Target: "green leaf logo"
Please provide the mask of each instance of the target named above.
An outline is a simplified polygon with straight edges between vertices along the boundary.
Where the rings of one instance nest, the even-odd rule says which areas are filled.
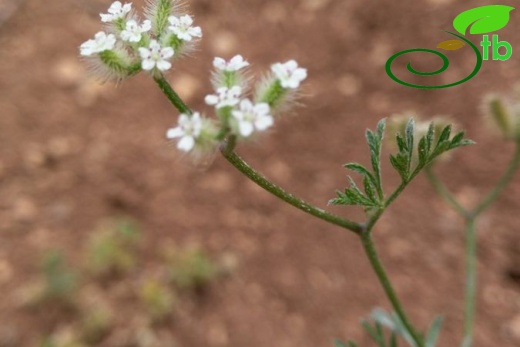
[[[489,5],[475,8],[465,11],[457,16],[453,21],[453,25],[456,30],[463,35],[467,34],[466,31],[470,26],[470,34],[484,34],[496,31],[506,26],[510,18],[510,13],[514,8],[509,6],[501,5]]]

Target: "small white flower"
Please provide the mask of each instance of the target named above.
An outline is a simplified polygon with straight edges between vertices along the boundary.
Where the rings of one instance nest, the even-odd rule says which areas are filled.
[[[139,53],[142,59],[142,69],[148,71],[156,68],[161,71],[165,71],[171,68],[171,64],[168,60],[174,55],[174,50],[170,47],[162,47],[156,40],[152,40],[150,43],[148,48],[142,47],[139,48]]]
[[[192,27],[193,21],[192,17],[188,15],[185,15],[179,18],[174,16],[169,16],[168,20],[171,25],[167,28],[181,40],[187,41],[191,41],[193,37],[202,37],[202,31],[200,27]]]
[[[108,36],[105,32],[101,31],[95,34],[94,39],[91,39],[83,43],[80,47],[80,54],[83,56],[90,56],[94,54],[113,49],[115,45],[116,41],[116,37],[112,34],[108,34]]]
[[[142,37],[142,33],[147,32],[151,29],[151,24],[150,20],[145,20],[140,26],[137,21],[132,19],[126,22],[126,27],[121,33],[121,39],[125,41],[134,42],[139,42]]]
[[[271,70],[279,80],[283,88],[292,89],[298,88],[301,82],[306,79],[307,75],[307,70],[303,68],[299,68],[297,62],[293,60],[291,60],[285,63],[277,63],[271,66]]]
[[[180,139],[177,145],[177,148],[183,151],[188,152],[192,150],[195,146],[197,138],[200,136],[202,130],[203,124],[202,119],[199,113],[195,112],[191,117],[185,114],[181,114],[178,121],[178,125],[176,128],[172,128],[168,130],[166,135],[168,139],[173,139],[180,138]]]
[[[249,99],[245,99],[240,102],[240,106],[239,110],[234,110],[232,113],[233,117],[237,120],[239,133],[244,137],[247,137],[252,134],[254,130],[261,131],[265,130],[274,124],[274,120],[270,113],[270,109],[268,104],[264,103],[253,104]]]
[[[114,1],[116,2],[112,3],[108,10],[108,14],[100,14],[100,15],[102,22],[112,22],[120,18],[122,18],[131,11],[131,3],[125,3],[124,5],[119,1]]]
[[[232,58],[229,62],[227,62],[222,58],[216,57],[213,62],[214,67],[220,70],[229,72],[236,71],[240,70],[250,65],[249,64],[249,63],[243,59],[244,58],[240,55],[236,55],[236,56]]]
[[[234,86],[230,88],[225,87],[221,87],[216,90],[217,94],[207,95],[205,101],[208,105],[215,106],[217,109],[229,106],[236,106],[240,102],[239,98],[242,92],[242,88],[239,86]]]

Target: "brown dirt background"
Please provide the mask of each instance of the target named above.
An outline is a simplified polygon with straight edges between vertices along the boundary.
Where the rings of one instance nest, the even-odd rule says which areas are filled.
[[[240,264],[232,277],[214,284],[202,299],[187,298],[178,317],[160,331],[175,343],[158,342],[156,346],[276,346],[283,347],[332,346],[333,338],[354,338],[362,347],[370,344],[358,323],[374,306],[389,307],[355,237],[281,203],[246,180],[219,157],[205,170],[191,166],[164,139],[165,130],[174,124],[177,114],[145,74],[118,85],[99,85],[89,77],[78,59],[78,46],[100,29],[97,15],[108,7],[109,1],[54,0],[50,1],[27,0],[0,26],[0,345],[37,346],[48,313],[30,313],[16,306],[16,292],[38,274],[38,260],[47,249],[61,248],[73,259],[99,221],[123,214],[139,221],[146,238],[142,268],[153,273],[158,248],[165,243],[199,244],[215,256],[232,252]],[[367,150],[363,138],[366,127],[374,127],[378,119],[409,110],[428,117],[440,114],[451,115],[479,145],[456,152],[452,160],[436,168],[456,194],[469,205],[488,190],[506,165],[514,147],[488,133],[480,113],[480,101],[487,92],[511,93],[519,78],[520,16],[514,10],[510,24],[498,34],[513,45],[513,57],[505,62],[486,61],[479,75],[465,84],[445,90],[428,91],[403,87],[390,80],[383,69],[387,58],[395,52],[414,47],[433,47],[447,37],[440,30],[449,30],[455,15],[469,8],[489,4],[485,1],[458,2],[447,0],[416,1],[304,0],[267,1],[251,0],[192,0],[189,7],[206,34],[194,57],[178,62],[169,77],[186,101],[196,109],[204,109],[203,98],[210,90],[208,74],[214,55],[228,57],[241,52],[253,65],[253,71],[259,75],[273,62],[295,58],[310,71],[303,104],[295,114],[277,122],[275,129],[257,143],[241,144],[238,151],[252,165],[290,191],[324,208],[336,189],[346,185],[342,164],[351,161],[367,162]],[[446,316],[440,346],[458,346],[462,324],[463,246],[462,221],[434,193],[424,177],[419,177],[383,218],[374,234],[385,262],[410,315],[423,327],[438,313]],[[520,285],[507,274],[520,271],[519,195],[520,183],[518,176],[479,224],[479,270],[478,313],[475,346],[520,346]],[[444,78],[451,81],[471,70],[470,56],[461,50]],[[362,210],[326,208],[359,220]],[[399,183],[387,164],[385,168],[387,190]],[[133,308],[131,303],[115,310],[124,314]],[[134,316],[129,316],[128,329],[132,329]],[[502,2],[515,7],[514,0]],[[3,10],[12,2],[3,1]]]

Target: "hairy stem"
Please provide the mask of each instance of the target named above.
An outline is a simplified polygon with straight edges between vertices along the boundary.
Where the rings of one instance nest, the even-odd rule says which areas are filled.
[[[370,231],[367,231],[361,234],[361,239],[364,250],[378,279],[384,290],[387,297],[391,303],[393,308],[401,321],[414,341],[417,347],[423,347],[424,343],[422,339],[416,331],[405,313],[402,305],[397,296],[381,262],[373,242]]]
[[[191,109],[190,109],[173,89],[165,78],[161,75],[160,77],[153,78],[158,85],[161,90],[165,95],[168,99],[181,114],[191,115],[192,113]]]
[[[386,273],[377,253],[371,237],[371,230],[384,211],[397,197],[402,192],[409,182],[417,173],[416,171],[407,183],[402,183],[394,192],[380,209],[371,217],[367,223],[363,225],[329,213],[308,203],[305,201],[287,192],[280,187],[271,182],[251,167],[239,156],[234,151],[237,139],[233,136],[229,136],[226,142],[222,144],[220,149],[221,153],[227,161],[248,178],[267,191],[289,204],[315,217],[323,220],[351,231],[360,236],[363,247],[372,267],[378,278],[386,294],[398,316],[414,341],[417,347],[424,347],[424,343],[407,317]],[[192,112],[189,107],[185,104],[165,79],[162,76],[154,79],[160,88],[173,105],[182,113],[191,114]]]
[[[289,204],[309,214],[328,222],[339,226],[349,230],[357,234],[361,233],[363,228],[360,224],[329,213],[308,203],[301,199],[294,196],[268,180],[251,167],[233,151],[227,151],[225,148],[221,150],[222,155],[236,168],[247,177],[264,189]]]

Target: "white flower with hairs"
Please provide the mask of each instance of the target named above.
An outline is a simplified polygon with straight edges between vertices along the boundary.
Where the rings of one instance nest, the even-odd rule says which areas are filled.
[[[172,128],[168,130],[166,135],[168,139],[175,139],[180,138],[177,144],[177,148],[185,152],[191,151],[195,146],[197,138],[199,137],[202,131],[203,126],[203,122],[200,113],[196,112],[190,116],[185,114],[181,114],[178,121],[178,125],[176,128]]]
[[[234,118],[238,124],[238,130],[241,136],[246,137],[250,136],[255,131],[263,131],[272,126],[274,122],[273,118],[270,114],[270,106],[266,103],[253,104],[249,99],[245,99],[240,102],[239,109],[232,112]]]
[[[239,86],[234,86],[230,88],[225,87],[221,87],[217,89],[216,94],[208,95],[206,96],[205,101],[208,105],[215,106],[217,109],[230,106],[231,107],[236,106],[240,101],[240,96],[242,92],[242,88]]]
[[[173,48],[169,47],[162,47],[156,40],[152,40],[150,43],[148,48],[144,47],[139,47],[139,53],[142,59],[142,69],[149,71],[155,68],[161,71],[165,71],[171,68],[171,64],[169,60],[174,54]]]
[[[148,32],[151,28],[151,20],[144,20],[140,26],[137,21],[132,19],[126,22],[125,28],[120,35],[122,40],[130,42],[137,42],[141,41],[143,33]]]
[[[192,17],[188,15],[186,15],[179,17],[171,16],[167,19],[170,24],[171,25],[167,28],[181,40],[186,41],[191,41],[195,37],[199,38],[202,37],[202,31],[200,27],[193,27],[193,21]]]
[[[298,67],[297,61],[291,60],[285,63],[277,63],[272,65],[271,69],[279,81],[282,87],[288,89],[294,89],[298,88],[301,82],[306,79],[307,75],[307,69]]]
[[[131,10],[132,3],[126,3],[123,5],[120,1],[116,1],[111,4],[111,5],[108,10],[108,13],[104,14],[100,14],[101,20],[103,22],[112,22],[120,18],[122,18],[126,16]]]
[[[116,41],[116,37],[112,34],[108,34],[108,36],[105,32],[101,31],[95,34],[94,39],[91,39],[83,43],[80,47],[80,54],[83,56],[90,56],[94,54],[100,53],[107,50],[111,50],[114,48]]]
[[[217,69],[224,71],[232,72],[234,71],[238,71],[250,65],[249,64],[241,55],[236,55],[228,62],[222,58],[216,57],[213,62],[214,67]]]

